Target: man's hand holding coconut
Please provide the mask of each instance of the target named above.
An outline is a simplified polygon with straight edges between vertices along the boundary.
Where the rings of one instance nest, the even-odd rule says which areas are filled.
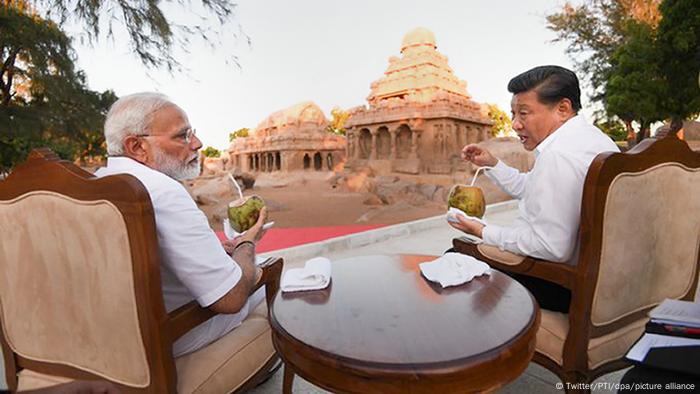
[[[448,206],[458,208],[468,215],[481,218],[485,210],[485,203],[483,193],[477,186],[455,185],[452,190],[448,199]],[[489,151],[475,144],[471,144],[464,147],[461,153],[462,159],[470,162],[481,168],[484,167],[493,167],[498,163],[498,159],[493,156]],[[455,216],[456,220],[447,222],[453,227],[468,234],[482,238],[483,229],[485,225],[477,221],[466,218],[460,215]]]

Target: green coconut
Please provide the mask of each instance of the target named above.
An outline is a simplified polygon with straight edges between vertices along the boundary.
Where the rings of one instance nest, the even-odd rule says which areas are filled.
[[[260,211],[265,205],[264,201],[259,196],[250,196],[229,203],[228,212],[229,223],[236,232],[240,233],[249,229],[256,223],[259,217]]]
[[[483,193],[480,187],[457,184],[451,188],[448,198],[448,207],[458,208],[467,214],[475,217],[482,218],[485,212],[486,205]]]

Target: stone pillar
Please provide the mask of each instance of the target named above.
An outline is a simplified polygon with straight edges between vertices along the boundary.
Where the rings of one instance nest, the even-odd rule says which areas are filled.
[[[241,154],[237,156],[241,159],[240,165],[240,169],[245,172],[247,172],[249,171],[248,167],[249,163],[249,158],[248,160],[249,155],[245,154]]]
[[[297,164],[297,168],[292,168],[294,156],[292,152],[288,151],[282,151],[281,154],[281,171],[285,171],[286,172],[290,171],[294,169],[300,169]]]
[[[377,135],[378,129],[375,129],[370,131],[372,139],[371,144],[371,151],[369,156],[370,160],[374,160],[377,159]]]
[[[411,159],[417,159],[418,157],[417,151],[418,149],[418,130],[413,130],[412,128],[411,132],[412,134],[411,151],[409,157]]]
[[[390,131],[391,143],[390,159],[394,161],[397,157],[397,142],[396,144],[397,136],[397,130],[399,129],[395,129]]]
[[[353,129],[348,129],[346,133],[346,157],[350,160],[355,157],[355,152],[356,148],[354,144],[354,133]]]

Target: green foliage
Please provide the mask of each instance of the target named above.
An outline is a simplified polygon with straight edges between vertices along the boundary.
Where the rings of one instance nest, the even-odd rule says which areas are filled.
[[[333,133],[339,135],[345,135],[347,130],[343,127],[345,123],[350,116],[349,112],[343,110],[338,107],[334,107],[331,111],[332,118],[326,129],[327,132]]]
[[[0,173],[6,173],[17,163],[24,160],[31,149],[41,146],[48,146],[65,159],[73,159],[104,155],[105,151],[102,133],[102,126],[107,109],[117,98],[111,90],[101,93],[87,89],[84,75],[74,68],[70,39],[52,22],[38,17],[25,2],[0,2],[0,131]]]
[[[659,19],[658,0],[588,0],[575,7],[567,2],[559,11],[547,16],[548,28],[556,33],[557,37],[554,41],[567,42],[568,46],[566,50],[574,62],[578,71],[587,78],[593,88],[592,101],[602,100],[602,91],[609,75],[612,57],[617,49],[625,41],[626,33],[624,29],[627,21],[634,20],[654,27]]]
[[[664,88],[659,71],[659,60],[655,40],[655,32],[649,25],[633,21],[628,21],[625,28],[625,40],[616,50],[611,59],[611,67],[605,87],[604,102],[607,113],[611,116],[616,116],[628,123],[635,122],[639,125],[638,142],[649,136],[650,124],[664,119],[659,110],[660,106],[667,94]]]
[[[202,150],[202,154],[206,157],[212,157],[217,158],[221,156],[221,151],[218,150],[210,146],[208,146],[208,147]]]
[[[662,18],[658,27],[657,43],[660,74],[664,85],[664,98],[661,102],[659,107],[662,117],[671,120],[671,132],[679,130],[683,120],[694,118],[700,113],[700,91],[698,87],[698,73],[700,69],[700,3],[696,0],[664,0],[660,7]]]
[[[93,44],[102,38],[113,38],[115,30],[120,32],[125,31],[130,39],[130,48],[145,66],[152,69],[165,68],[170,72],[181,70],[182,66],[172,53],[174,48],[178,48],[187,53],[192,39],[200,39],[211,46],[220,45],[226,33],[226,39],[242,37],[251,42],[240,27],[232,30],[225,28],[234,17],[236,5],[229,0],[184,0],[173,2],[150,1],[60,0],[33,0],[35,5],[47,11],[45,17],[57,21],[62,25],[67,22],[72,26],[82,27],[84,34],[80,36]],[[237,58],[232,55],[232,60],[237,63]]]
[[[491,134],[493,137],[506,135],[512,131],[512,121],[510,117],[507,113],[499,108],[497,104],[488,104],[489,116],[493,123],[491,130]]]
[[[560,12],[548,16],[548,27],[557,33],[557,41],[565,41],[569,44],[567,50],[576,63],[578,70],[589,79],[594,90],[592,100],[603,102],[608,116],[616,116],[626,124],[631,133],[635,124],[638,128],[637,140],[648,136],[651,123],[660,120],[671,120],[672,133],[680,128],[683,120],[694,118],[700,111],[700,91],[696,85],[700,66],[700,2],[695,0],[588,0],[581,5],[575,7],[567,3]]]
[[[599,119],[594,122],[595,126],[599,128],[609,136],[615,141],[626,141],[627,135],[627,131],[625,125],[618,120],[614,119]]]
[[[250,129],[248,128],[241,128],[229,134],[229,142],[233,142],[234,139],[241,137],[248,137],[250,133]]]

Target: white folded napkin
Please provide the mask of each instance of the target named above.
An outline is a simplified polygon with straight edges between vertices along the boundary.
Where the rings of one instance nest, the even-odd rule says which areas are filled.
[[[461,216],[466,219],[474,220],[484,225],[488,225],[486,221],[480,218],[473,216],[468,215],[468,214],[458,208],[450,207],[447,212],[446,217],[447,221],[456,223],[460,221],[458,221],[457,216]]]
[[[327,287],[331,279],[331,267],[330,260],[324,257],[317,257],[306,261],[304,268],[289,269],[284,274],[281,281],[281,291],[286,292],[316,290]]]
[[[469,282],[475,277],[490,273],[490,269],[489,265],[471,256],[458,253],[445,253],[444,255],[433,261],[419,264],[421,272],[428,280],[439,283],[443,288],[446,287],[460,285]]]
[[[225,218],[227,219],[223,219],[222,223],[225,236],[230,240],[236,238],[246,233],[244,231],[240,233],[233,229],[229,222],[229,219]],[[266,230],[274,225],[274,221],[272,221],[264,224],[262,229]]]

